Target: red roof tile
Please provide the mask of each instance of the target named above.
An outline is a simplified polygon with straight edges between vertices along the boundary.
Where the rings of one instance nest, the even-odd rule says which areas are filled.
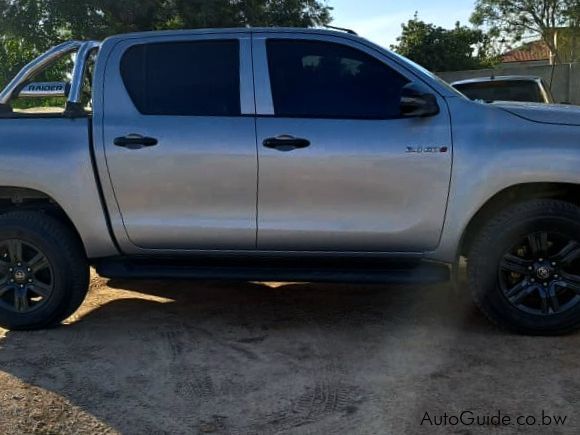
[[[550,52],[544,41],[535,41],[526,44],[523,46],[505,53],[502,57],[502,63],[517,62],[541,61],[550,59]]]

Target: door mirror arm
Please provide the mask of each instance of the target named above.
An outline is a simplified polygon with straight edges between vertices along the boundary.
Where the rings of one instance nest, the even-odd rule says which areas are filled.
[[[440,111],[440,109],[435,96],[429,89],[417,83],[413,82],[406,85],[402,88],[401,99],[400,103],[401,115],[405,117],[425,117],[437,115]]]

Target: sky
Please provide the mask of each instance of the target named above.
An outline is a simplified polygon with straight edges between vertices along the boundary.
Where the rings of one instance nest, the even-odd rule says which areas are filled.
[[[392,44],[396,43],[396,38],[401,34],[401,24],[411,19],[417,10],[422,21],[429,22],[445,28],[452,28],[457,21],[469,26],[469,18],[474,8],[475,0],[327,0],[327,4],[333,7],[333,25],[352,29],[362,36],[387,48]]]

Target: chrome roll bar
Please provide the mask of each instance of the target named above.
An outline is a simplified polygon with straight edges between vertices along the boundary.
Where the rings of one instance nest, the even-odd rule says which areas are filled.
[[[0,106],[6,106],[15,95],[14,94],[29,80],[37,74],[50,66],[66,55],[78,51],[73,69],[71,86],[68,98],[67,105],[79,105],[81,99],[83,79],[86,69],[87,61],[93,50],[100,48],[100,42],[94,41],[80,42],[82,41],[69,41],[54,47],[27,64],[8,84],[0,93]]]
[[[78,49],[82,43],[78,41],[69,41],[56,46],[38,57],[26,65],[19,72],[0,93],[0,104],[8,104],[14,93],[21,85],[43,69],[49,66],[64,56]]]
[[[83,43],[82,43],[77,53],[73,70],[71,86],[68,98],[68,103],[76,104],[80,104],[82,96],[83,79],[85,75],[88,60],[92,52],[100,47],[101,43],[96,41],[88,41]]]

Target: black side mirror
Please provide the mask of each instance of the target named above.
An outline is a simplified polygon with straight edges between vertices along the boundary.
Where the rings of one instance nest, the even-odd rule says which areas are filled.
[[[400,108],[401,110],[401,114],[406,117],[425,117],[437,115],[440,111],[435,95],[429,89],[422,85],[415,82],[410,82],[402,88]]]

